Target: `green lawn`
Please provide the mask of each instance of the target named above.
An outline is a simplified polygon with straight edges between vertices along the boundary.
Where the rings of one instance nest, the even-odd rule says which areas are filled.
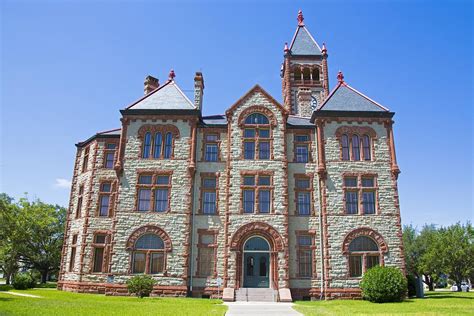
[[[37,316],[44,315],[118,315],[206,315],[224,315],[227,309],[221,300],[200,299],[186,298],[145,298],[141,299],[134,297],[114,297],[92,294],[82,294],[59,291],[54,289],[32,289],[23,291],[11,290],[14,292],[41,296],[41,298],[33,298],[16,296],[4,293],[0,293],[0,315],[33,315]]]
[[[343,300],[321,301],[297,301],[294,308],[305,315],[366,315],[370,314],[385,315],[404,315],[408,314],[425,315],[474,315],[474,292],[465,293],[445,291],[447,292],[440,292],[426,293],[425,299],[409,299],[399,303],[389,303],[379,304],[361,300]]]

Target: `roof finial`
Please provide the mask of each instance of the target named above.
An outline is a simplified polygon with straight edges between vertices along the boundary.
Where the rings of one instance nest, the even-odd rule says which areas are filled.
[[[325,43],[323,43],[321,51],[323,54],[327,53],[327,49]]]
[[[169,75],[169,80],[174,80],[175,76],[176,76],[174,71],[175,70],[171,69]]]
[[[289,43],[285,42],[284,51],[285,53],[289,52],[288,44]]]
[[[337,76],[338,82],[343,83],[344,83],[344,76],[342,71],[340,69]]]
[[[304,21],[303,23],[304,19],[303,14],[301,8],[298,12],[297,21],[298,19],[298,26],[304,26]]]

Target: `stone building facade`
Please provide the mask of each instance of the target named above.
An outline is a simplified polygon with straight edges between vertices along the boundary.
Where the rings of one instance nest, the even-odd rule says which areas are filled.
[[[300,11],[297,29],[290,45],[285,45],[281,71],[283,102],[278,102],[257,84],[226,110],[225,115],[202,116],[204,81],[202,73],[196,72],[192,102],[178,87],[173,70],[164,84],[149,75],[145,80],[145,95],[122,111],[121,128],[99,133],[78,144],[62,256],[59,286],[62,290],[120,295],[127,293],[125,282],[136,274],[149,273],[156,281],[154,295],[172,295],[215,296],[224,289],[233,297],[233,290],[260,287],[274,289],[281,299],[356,297],[360,296],[359,281],[364,271],[375,265],[404,267],[397,185],[399,171],[396,160],[392,126],[393,113],[347,84],[341,72],[337,75],[337,85],[329,92],[327,49],[319,46],[307,29]]]

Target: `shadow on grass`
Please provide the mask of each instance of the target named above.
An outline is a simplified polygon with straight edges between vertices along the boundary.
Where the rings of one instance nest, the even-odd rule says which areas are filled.
[[[0,302],[5,302],[13,300],[13,298],[6,298],[0,297]]]
[[[448,295],[443,293],[435,293],[437,294],[432,293],[432,294],[427,295],[426,294],[425,299],[450,299],[448,298],[457,299],[464,299],[473,300],[474,298],[474,294],[472,297],[456,295],[457,294],[452,295]]]

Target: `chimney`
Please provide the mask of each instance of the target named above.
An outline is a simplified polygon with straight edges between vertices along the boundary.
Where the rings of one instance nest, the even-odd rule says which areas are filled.
[[[156,78],[152,76],[148,75],[145,79],[144,84],[144,94],[146,95],[153,91],[154,90],[159,87],[159,80]]]
[[[201,72],[196,72],[194,80],[194,103],[195,107],[201,111],[202,111],[203,92],[204,88],[204,80]]]

